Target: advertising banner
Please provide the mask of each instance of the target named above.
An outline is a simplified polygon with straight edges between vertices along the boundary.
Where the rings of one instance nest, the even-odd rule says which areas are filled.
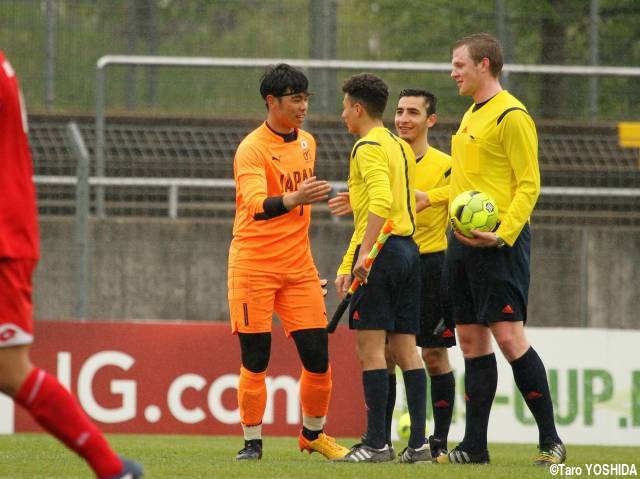
[[[92,419],[106,432],[188,434],[241,434],[236,396],[240,363],[239,339],[232,335],[228,324],[195,322],[184,323],[36,321],[36,341],[32,350],[33,362],[57,377],[77,397],[80,404]],[[267,374],[268,397],[263,429],[265,435],[298,435],[302,422],[298,389],[301,366],[293,340],[287,339],[281,327],[274,326],[271,357]],[[334,395],[331,402],[327,430],[331,435],[352,436],[361,434],[364,429],[365,412],[360,376],[360,369],[355,350],[355,334],[341,327],[339,332],[331,336],[330,351],[332,362]],[[0,432],[5,433],[40,430],[29,416],[5,397],[0,398]]]
[[[54,375],[76,395],[81,406],[105,432],[228,435],[241,434],[236,398],[240,359],[239,345],[227,324],[213,323],[38,321],[32,355],[34,362]],[[560,436],[569,444],[640,445],[640,356],[635,349],[640,342],[640,331],[588,329],[527,328],[527,335],[546,365]],[[360,368],[355,351],[355,334],[342,326],[330,339],[334,391],[326,430],[332,435],[358,437],[365,429],[365,412]],[[268,398],[263,431],[265,435],[297,435],[302,421],[298,392],[300,366],[294,342],[286,338],[282,329],[274,326],[270,365],[267,374]],[[537,428],[514,382],[510,366],[498,351],[498,388],[489,424],[489,440],[493,442],[537,443]],[[448,350],[456,377],[456,402],[450,439],[453,443],[464,435],[464,361],[458,347]],[[38,426],[6,397],[0,395],[0,433],[38,431]],[[397,418],[405,406],[401,374],[398,374]]]

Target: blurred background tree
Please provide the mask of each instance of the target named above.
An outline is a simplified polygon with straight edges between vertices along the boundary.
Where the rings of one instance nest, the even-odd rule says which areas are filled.
[[[502,39],[507,63],[577,65],[640,66],[640,2],[633,0],[382,0],[108,0],[3,0],[0,4],[0,45],[19,71],[30,111],[92,112],[95,99],[95,67],[97,59],[104,54],[127,54],[265,58],[323,58],[327,59],[450,62],[450,43],[471,32],[488,31]],[[261,69],[171,69],[126,67],[109,72],[108,106],[111,112],[145,114],[241,116],[262,111],[254,93]],[[636,119],[640,116],[640,103],[636,100],[640,84],[639,77],[606,77],[594,78],[559,75],[512,74],[503,78],[504,85],[521,97],[535,114],[544,118],[589,120]],[[458,97],[447,74],[382,73],[395,91],[410,84],[425,86],[442,98],[441,115],[457,117],[468,101]],[[335,116],[340,102],[339,85],[343,78],[355,72],[314,72],[311,76],[316,111]]]

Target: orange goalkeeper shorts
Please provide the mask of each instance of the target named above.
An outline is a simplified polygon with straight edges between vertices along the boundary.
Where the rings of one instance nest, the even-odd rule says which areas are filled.
[[[274,311],[278,316],[287,336],[293,331],[326,327],[327,323],[326,311],[319,279],[315,269],[294,273],[276,273],[255,271],[230,267],[228,273],[228,297],[232,329],[232,333],[255,333],[270,332],[272,328],[272,318]]]

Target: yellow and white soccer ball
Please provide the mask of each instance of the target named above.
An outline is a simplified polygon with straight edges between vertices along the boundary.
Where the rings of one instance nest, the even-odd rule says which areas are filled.
[[[408,440],[410,436],[411,428],[411,421],[409,413],[405,411],[400,417],[397,423],[397,431],[398,435],[401,440]],[[428,420],[425,424],[425,438],[428,434],[429,428]]]
[[[467,237],[473,237],[470,231],[474,229],[481,231],[494,231],[498,220],[498,208],[496,202],[487,193],[476,191],[465,191],[459,195],[451,202],[449,210],[450,216],[450,222],[454,230]]]

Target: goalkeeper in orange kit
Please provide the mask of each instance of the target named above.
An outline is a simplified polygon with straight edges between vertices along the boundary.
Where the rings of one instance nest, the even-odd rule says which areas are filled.
[[[330,459],[342,457],[349,451],[323,432],[332,390],[331,371],[328,354],[327,321],[321,284],[311,253],[308,234],[311,204],[328,198],[330,187],[326,181],[317,180],[314,173],[316,150],[314,137],[301,129],[308,107],[308,80],[302,72],[284,63],[268,68],[261,81],[260,92],[267,106],[267,119],[240,143],[234,159],[234,175],[236,183],[236,213],[229,255],[228,292],[232,331],[239,336],[242,360],[238,390],[238,400],[245,442],[244,447],[236,456],[236,460],[259,460],[262,456],[262,421],[267,398],[265,380],[270,355],[272,315],[276,311],[286,333],[293,338],[303,366],[300,379],[300,397],[303,413],[303,427],[299,437],[299,449],[320,453]]]

